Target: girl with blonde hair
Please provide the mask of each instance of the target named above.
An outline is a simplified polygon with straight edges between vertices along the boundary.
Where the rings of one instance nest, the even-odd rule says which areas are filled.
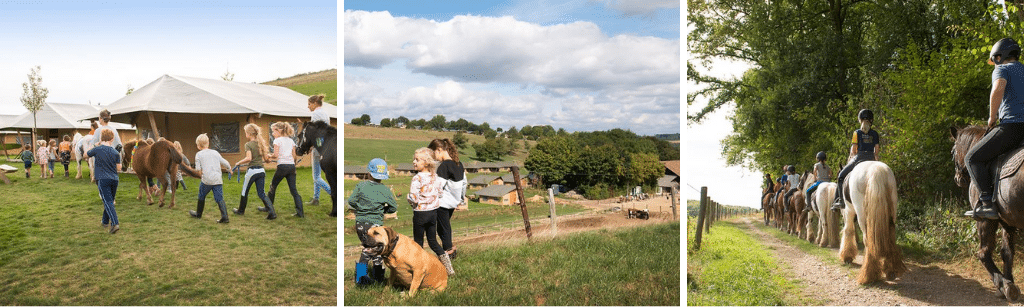
[[[248,193],[252,185],[256,184],[257,195],[265,205],[265,209],[269,212],[267,219],[272,220],[277,218],[277,216],[272,203],[264,191],[265,179],[266,175],[263,166],[264,161],[269,160],[270,151],[267,141],[258,125],[250,123],[242,127],[245,135],[249,141],[244,145],[245,157],[234,164],[235,167],[245,164],[247,168],[245,176],[245,182],[242,187],[241,196],[238,208],[231,210],[238,215],[244,215],[247,204]]]
[[[295,149],[296,145],[294,141],[291,137],[294,133],[294,129],[289,123],[283,122],[276,122],[271,127],[273,137],[274,135],[273,147],[273,151],[270,156],[277,159],[277,167],[271,183],[269,194],[269,199],[271,203],[275,202],[276,189],[281,180],[287,179],[289,189],[295,203],[296,212],[293,216],[304,218],[303,204],[295,184],[296,180],[295,165]],[[261,211],[266,211],[270,208],[257,208]]]
[[[412,179],[407,199],[412,206],[414,211],[413,217],[414,235],[413,239],[418,246],[422,246],[425,236],[430,248],[445,267],[449,275],[454,275],[449,256],[437,240],[437,211],[440,207],[442,195],[442,186],[445,181],[435,173],[438,163],[434,156],[434,150],[424,147],[415,150],[413,164],[417,173]]]

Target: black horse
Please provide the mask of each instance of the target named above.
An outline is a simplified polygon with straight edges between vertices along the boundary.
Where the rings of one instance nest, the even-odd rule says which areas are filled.
[[[312,122],[304,123],[302,128],[298,136],[298,142],[296,151],[297,155],[304,155],[309,152],[311,147],[316,149],[320,154],[320,166],[326,177],[328,183],[331,189],[332,210],[328,215],[334,217],[337,215],[337,182],[336,178],[337,170],[336,155],[337,157],[336,142],[337,128],[330,125],[324,122]]]

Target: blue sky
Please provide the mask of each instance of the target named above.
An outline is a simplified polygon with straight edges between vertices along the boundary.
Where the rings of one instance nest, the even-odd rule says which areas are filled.
[[[108,104],[124,96],[128,87],[139,88],[166,74],[216,79],[228,71],[236,75],[234,81],[258,83],[307,72],[338,68],[338,52],[337,3],[333,1],[292,1],[285,4],[269,1],[73,1],[47,2],[33,1],[13,2],[0,2],[0,68],[0,114],[19,114],[25,111],[19,100],[30,69],[37,65],[42,67],[43,86],[50,90],[49,102]]]
[[[412,1],[346,1],[341,22],[345,30],[345,121],[368,113],[375,123],[386,117],[430,118],[439,113],[451,120],[462,118],[478,123],[487,122],[493,127],[548,125],[572,131],[586,131],[625,128],[641,134],[677,133],[680,126],[680,53],[679,30],[680,10],[678,1],[649,1],[639,5],[614,1],[583,1],[507,1],[499,2],[453,1],[428,2]]]

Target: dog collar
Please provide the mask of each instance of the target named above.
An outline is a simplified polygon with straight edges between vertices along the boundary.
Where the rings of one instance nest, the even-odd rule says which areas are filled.
[[[388,255],[392,254],[397,245],[397,243],[400,239],[400,237],[398,236],[396,236],[394,241],[393,241],[389,244]]]

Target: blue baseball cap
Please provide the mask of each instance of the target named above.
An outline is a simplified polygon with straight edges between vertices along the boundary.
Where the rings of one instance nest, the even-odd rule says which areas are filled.
[[[378,158],[374,158],[368,163],[367,170],[373,178],[380,180],[385,180],[389,178],[388,171],[388,166],[386,162],[382,159]]]

